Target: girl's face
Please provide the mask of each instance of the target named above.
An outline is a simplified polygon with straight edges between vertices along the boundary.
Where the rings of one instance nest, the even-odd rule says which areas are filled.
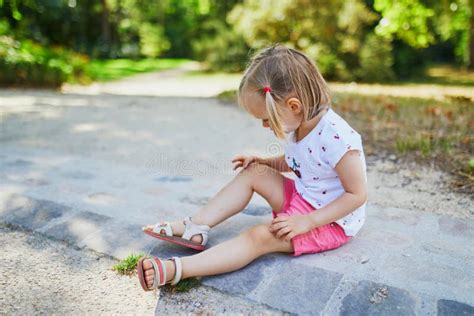
[[[298,99],[294,98],[288,98],[283,105],[277,104],[280,110],[282,121],[282,127],[285,132],[286,133],[297,130],[303,120],[302,106]],[[264,128],[271,128],[269,122],[269,115],[266,110],[265,99],[261,94],[249,92],[244,90],[242,93],[243,101],[247,106],[249,112],[256,118],[261,120]]]

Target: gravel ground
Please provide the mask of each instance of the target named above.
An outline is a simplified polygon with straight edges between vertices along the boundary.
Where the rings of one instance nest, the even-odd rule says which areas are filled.
[[[264,306],[256,305],[238,297],[232,297],[205,286],[201,286],[184,293],[173,293],[168,289],[155,292],[143,292],[136,277],[121,276],[110,269],[117,262],[111,258],[89,250],[79,249],[59,241],[49,239],[37,233],[22,231],[0,225],[0,251],[2,255],[0,261],[0,315],[16,314],[20,315],[43,314],[51,315],[86,314],[97,314],[148,315],[153,314],[157,301],[159,300],[156,313],[160,315],[190,314],[194,315],[232,313],[244,314],[277,315],[282,313]]]
[[[400,162],[393,154],[390,158],[370,157],[367,161],[369,197],[369,203],[385,207],[401,208],[429,212],[440,215],[447,215],[464,219],[474,219],[474,196],[464,193],[457,193],[453,191],[449,184],[453,178],[448,174],[430,167],[417,165],[415,162],[405,163]]]

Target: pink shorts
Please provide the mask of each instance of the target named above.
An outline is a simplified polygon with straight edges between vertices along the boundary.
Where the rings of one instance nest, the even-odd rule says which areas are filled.
[[[337,248],[344,244],[351,239],[351,236],[346,236],[342,227],[335,222],[312,229],[311,231],[296,236],[291,239],[294,249],[292,256],[298,256],[307,253],[315,253]],[[284,199],[281,211],[278,214],[285,214],[290,215],[297,214],[301,215],[308,214],[316,209],[300,196],[300,195],[296,190],[294,180],[284,177]],[[277,215],[276,212],[272,209],[272,215],[274,219]]]

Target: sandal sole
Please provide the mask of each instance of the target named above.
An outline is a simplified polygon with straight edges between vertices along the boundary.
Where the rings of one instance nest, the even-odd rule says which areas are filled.
[[[144,229],[143,232],[146,234],[158,239],[170,242],[176,244],[184,246],[188,248],[190,248],[201,251],[206,249],[205,246],[194,243],[189,241],[189,240],[176,236],[169,236],[153,232],[153,231],[148,229]]]

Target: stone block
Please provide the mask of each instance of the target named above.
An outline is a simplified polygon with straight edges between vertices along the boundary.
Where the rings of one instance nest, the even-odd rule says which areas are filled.
[[[413,296],[408,292],[402,289],[397,288],[374,282],[363,280],[358,283],[355,287],[341,302],[340,315],[346,315],[350,316],[359,315],[363,316],[376,315],[415,315],[415,308],[416,302]]]

